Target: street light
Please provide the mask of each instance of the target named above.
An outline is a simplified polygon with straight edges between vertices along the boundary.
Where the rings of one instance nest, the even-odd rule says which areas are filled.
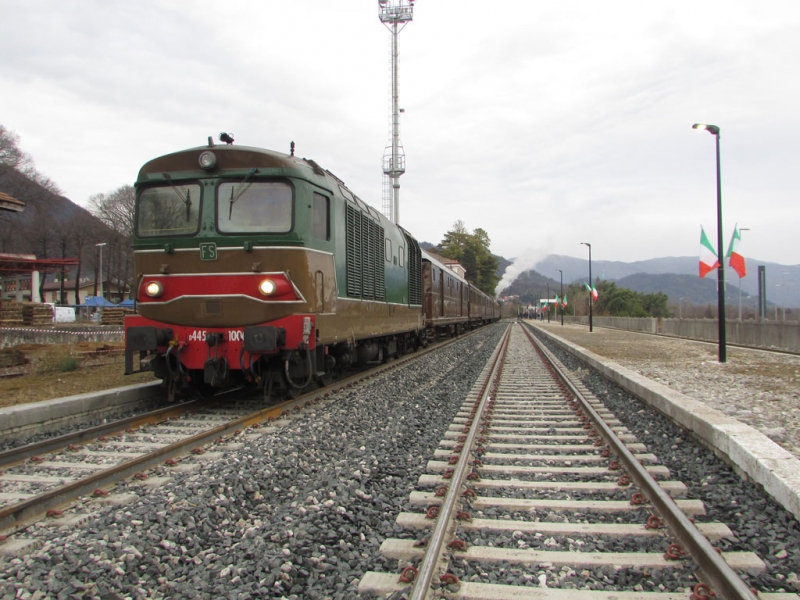
[[[720,128],[714,125],[706,124],[693,124],[692,129],[705,130],[715,136],[716,144],[716,168],[717,190],[717,238],[718,260],[719,264],[718,271],[718,360],[721,364],[726,362],[726,332],[724,286],[724,264],[722,222],[721,186],[720,165],[720,150],[719,146]]]
[[[562,327],[564,323],[564,319],[563,302],[564,302],[563,295],[563,271],[560,269],[556,269],[559,271],[560,275],[560,284],[561,300],[562,306],[560,307],[561,321],[561,322]]]
[[[99,295],[101,298],[104,297],[103,284],[103,260],[102,262],[103,254],[103,248],[108,244],[104,243],[98,243],[94,245],[99,248],[99,276],[100,280],[99,285]]]
[[[550,299],[549,284],[549,280],[547,283],[547,295],[546,306],[547,318],[548,324],[550,321],[550,314],[549,309]]]
[[[592,281],[591,244],[583,242],[581,244],[587,246],[589,251],[589,288],[590,286],[589,295],[589,331],[592,332],[593,330],[593,295],[592,291],[593,287]]]
[[[743,278],[739,274],[739,313],[738,318],[741,323],[742,317],[742,284],[741,279]],[[739,234],[741,240],[741,232],[751,230],[748,228],[738,228]]]

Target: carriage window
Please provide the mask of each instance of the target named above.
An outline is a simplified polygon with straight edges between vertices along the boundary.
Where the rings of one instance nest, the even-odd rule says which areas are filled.
[[[314,238],[322,240],[330,240],[329,210],[329,198],[320,194],[315,192],[313,195],[312,214],[312,234]]]
[[[385,260],[389,262],[391,262],[392,258],[392,243],[390,239],[386,238],[385,241]]]
[[[224,182],[218,187],[217,218],[217,227],[221,233],[247,233],[251,232],[270,233],[284,233],[290,231],[292,226],[292,188],[285,182],[255,182],[241,181],[239,182]]]
[[[136,224],[137,232],[140,237],[175,236],[194,234],[198,230],[200,209],[200,185],[192,184],[149,187],[142,190],[138,197],[137,204],[137,220]]]

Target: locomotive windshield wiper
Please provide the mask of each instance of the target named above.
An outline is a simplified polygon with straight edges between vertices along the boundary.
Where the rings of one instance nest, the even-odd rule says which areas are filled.
[[[229,221],[231,218],[233,205],[246,190],[245,185],[251,176],[259,170],[256,168],[252,168],[236,189],[231,188],[231,196],[229,202]]]
[[[186,206],[186,217],[187,223],[190,219],[191,207],[192,204],[190,196],[190,192],[187,188],[185,197],[178,187],[176,186],[171,177],[168,173],[164,172],[163,175],[168,182],[171,186],[173,190],[178,196],[181,200]]]

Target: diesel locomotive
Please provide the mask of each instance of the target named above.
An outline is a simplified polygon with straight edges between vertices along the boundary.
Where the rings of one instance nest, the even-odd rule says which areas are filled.
[[[170,398],[190,392],[203,395],[244,385],[263,387],[265,394],[295,395],[310,385],[324,385],[338,370],[371,361],[384,360],[425,345],[431,334],[456,333],[500,318],[498,303],[421,249],[413,236],[357,197],[344,182],[312,160],[296,157],[292,146],[290,154],[236,145],[225,135],[226,145],[209,144],[152,159],[141,168],[136,182],[134,244],[135,286],[138,314],[125,318],[125,373],[151,370],[168,388]]]

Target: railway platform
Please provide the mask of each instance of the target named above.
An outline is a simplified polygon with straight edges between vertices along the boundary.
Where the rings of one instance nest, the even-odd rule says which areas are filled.
[[[641,398],[674,420],[747,477],[758,483],[785,508],[800,519],[800,384],[800,356],[728,346],[726,363],[718,363],[717,344],[597,327],[591,333],[585,325],[562,324],[554,320],[526,322],[633,394]]]

